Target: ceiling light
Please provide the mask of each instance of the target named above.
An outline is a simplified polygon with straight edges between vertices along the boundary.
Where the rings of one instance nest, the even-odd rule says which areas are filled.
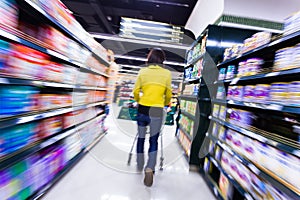
[[[145,2],[160,4],[163,4],[173,6],[185,7],[187,8],[190,6],[187,4],[172,2],[165,1],[155,0],[140,0],[138,1]]]

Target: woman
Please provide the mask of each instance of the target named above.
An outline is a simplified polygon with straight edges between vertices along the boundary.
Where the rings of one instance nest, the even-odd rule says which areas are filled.
[[[171,83],[171,72],[164,68],[163,62],[165,61],[165,55],[164,51],[158,48],[154,48],[149,53],[147,59],[147,67],[140,70],[133,90],[135,102],[138,102],[138,112],[137,119],[138,129],[137,152],[137,160],[138,170],[142,171],[144,168],[144,144],[147,126],[150,126],[150,134],[148,156],[148,160],[145,169],[145,173],[144,184],[149,187],[153,185],[153,176],[155,169],[157,157],[158,141],[163,119],[163,110],[164,106],[168,105],[172,96]]]

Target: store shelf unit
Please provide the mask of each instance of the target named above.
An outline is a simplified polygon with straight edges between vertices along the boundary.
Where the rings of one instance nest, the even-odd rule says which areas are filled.
[[[130,81],[123,81],[119,90],[119,93],[117,95],[119,100],[117,101],[119,102],[118,105],[121,106],[127,101],[131,99],[131,97],[130,97],[133,93],[133,89],[134,85],[133,81],[129,80]]]
[[[189,95],[195,95],[196,99],[190,99],[190,101],[196,101],[197,105],[197,109],[194,120],[194,124],[193,139],[191,147],[190,164],[199,167],[203,161],[198,156],[200,149],[204,141],[205,135],[209,127],[210,121],[208,117],[211,113],[211,96],[214,96],[217,90],[216,86],[214,83],[217,79],[218,74],[217,65],[222,57],[225,47],[219,44],[229,41],[231,42],[240,43],[246,38],[255,33],[256,32],[251,30],[245,31],[240,29],[225,27],[221,27],[213,25],[209,25],[197,39],[193,44],[191,49],[187,53],[186,59],[188,64],[185,68],[184,75],[182,95],[181,94],[180,99],[188,99]]]
[[[30,196],[28,199],[39,199],[49,191],[52,187],[70,171],[85,155],[102,139],[104,135],[100,135],[99,137],[95,139],[94,144],[93,142],[90,146],[83,149],[72,159],[70,160],[64,168],[64,169],[59,172],[53,179],[53,180],[44,187],[43,188],[43,189]]]
[[[71,38],[87,49],[95,56],[104,64],[107,66],[109,66],[109,64],[108,60],[98,53],[96,53],[96,49],[93,49],[81,39],[69,30],[56,19],[49,14],[49,13],[44,10],[36,3],[30,0],[18,0],[20,4],[30,11],[34,13],[39,17],[46,21],[60,30],[69,37]]]
[[[219,80],[214,80],[213,85],[217,88],[217,92],[212,99],[212,112],[209,118],[211,121],[211,125],[206,134],[210,150],[207,156],[207,161],[206,165],[213,164],[222,173],[226,172],[226,159],[229,158],[239,165],[238,170],[241,174],[246,172],[256,176],[263,184],[267,191],[271,191],[268,198],[300,199],[300,186],[293,174],[300,172],[299,115],[300,117],[298,90],[292,86],[299,82],[299,66],[285,63],[296,63],[297,54],[285,62],[279,60],[284,58],[289,55],[279,56],[281,52],[290,47],[298,45],[300,36],[300,32],[296,32],[289,35],[285,35],[255,49],[247,52],[237,57],[222,62],[217,66],[220,72],[219,76]],[[247,192],[241,191],[236,183],[239,182],[237,177],[231,176],[228,180],[243,198],[247,198],[247,193],[254,199],[264,198],[262,197],[256,197],[255,189],[255,185],[246,185],[250,188],[244,188]],[[255,67],[261,70],[248,72],[244,71],[244,66],[249,60],[261,63]],[[231,73],[230,78],[226,78],[228,70]],[[285,87],[284,89],[276,88],[277,85]],[[262,196],[267,194],[261,192]],[[251,92],[247,91],[252,87]],[[234,173],[234,169],[229,172]],[[233,74],[232,69],[236,70]]]
[[[109,89],[107,85],[109,63],[106,57],[107,51],[81,28],[72,33],[70,27],[81,27],[74,17],[66,13],[66,7],[59,1],[39,1],[21,0],[11,1],[5,0],[0,8],[1,13],[5,9],[8,16],[0,22],[0,49],[1,53],[0,68],[0,159],[1,188],[0,197],[4,199],[37,199],[47,191],[85,155],[106,133],[106,129],[104,125],[106,101],[106,94]],[[30,181],[25,178],[30,176]],[[57,9],[61,9],[56,13]]]
[[[229,153],[230,155],[238,160],[255,174],[263,179],[267,181],[283,192],[289,196],[293,199],[295,199],[299,198],[299,190],[292,185],[281,179],[276,178],[276,174],[272,173],[259,165],[259,163],[254,163],[248,159],[236,152],[230,147],[225,143],[214,137],[214,136],[210,135],[209,137],[211,140],[225,151]],[[236,189],[237,187],[239,191],[239,192],[245,196],[246,193],[251,196],[248,192],[243,191],[239,185],[235,181],[232,177],[230,181],[234,183]],[[218,162],[213,159],[212,158],[212,162],[213,162],[217,165],[220,170],[220,171],[224,171]]]

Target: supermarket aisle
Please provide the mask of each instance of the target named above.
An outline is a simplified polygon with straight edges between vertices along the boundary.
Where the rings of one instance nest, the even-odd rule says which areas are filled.
[[[215,199],[206,185],[204,181],[198,173],[188,171],[188,165],[181,149],[178,144],[177,139],[174,137],[175,127],[166,126],[163,130],[164,158],[165,156],[164,166],[164,170],[156,173],[153,186],[149,189],[143,185],[143,174],[136,171],[135,156],[134,154],[130,166],[127,165],[128,154],[136,132],[136,128],[135,123],[127,120],[116,120],[115,116],[119,109],[118,107],[113,107],[111,114],[106,120],[109,131],[107,135],[57,184],[43,199],[48,200],[66,200],[70,199],[75,200],[80,199],[115,200],[166,200],[170,199],[175,200],[185,199],[188,194],[190,199]]]

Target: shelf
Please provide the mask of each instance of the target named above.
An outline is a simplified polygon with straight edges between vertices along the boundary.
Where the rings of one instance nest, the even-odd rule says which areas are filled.
[[[22,38],[3,30],[0,27],[0,37],[11,40],[11,41],[19,43],[36,50],[51,56],[56,58],[78,68],[83,68],[103,76],[108,77],[110,76],[106,74],[90,67],[84,65],[76,61],[74,61],[63,55],[57,52],[40,46],[32,42],[26,40]]]
[[[292,106],[286,106],[286,105],[271,103],[273,104],[266,104],[256,103],[246,102],[231,100],[223,100],[216,99],[212,100],[213,103],[224,104],[225,104],[237,106],[249,108],[253,108],[258,109],[272,111],[289,113],[294,114],[300,114],[300,107]]]
[[[74,111],[85,109],[92,107],[98,106],[99,105],[103,105],[107,103],[104,101],[101,102],[93,103],[84,105],[68,107],[64,108],[60,108],[47,111],[37,112],[31,112],[24,114],[11,117],[7,118],[0,118],[0,129],[6,128],[9,127],[20,124],[22,124],[47,118],[60,115]]]
[[[13,165],[17,163],[30,155],[39,151],[67,137],[72,135],[78,131],[78,130],[83,128],[89,124],[93,121],[99,118],[101,118],[105,116],[105,114],[101,114],[101,115],[83,122],[79,124],[73,126],[62,131],[61,132],[49,137],[50,138],[46,138],[46,140],[32,143],[21,149],[13,153],[6,155],[2,158],[0,160],[0,169],[3,169]]]
[[[214,117],[211,117],[212,120],[219,123],[220,124],[238,132],[243,134],[244,135],[252,138],[261,142],[275,147],[284,152],[291,154],[300,158],[300,152],[299,148],[295,148],[289,145],[278,142],[271,139],[269,139],[263,136],[258,133],[255,133],[246,129],[245,129],[229,123],[227,122],[222,121]]]
[[[214,163],[214,164],[219,170],[221,172],[226,176],[234,187],[235,188],[236,188],[238,192],[239,190],[239,193],[243,195],[246,199],[250,200],[254,200],[253,199],[252,195],[241,186],[237,181],[222,168],[220,163],[214,159],[211,155],[208,155],[208,156],[212,163]]]
[[[208,136],[224,150],[234,157],[239,161],[245,166],[246,166],[254,173],[258,176],[261,177],[269,182],[273,185],[277,187],[280,191],[282,191],[288,195],[293,199],[295,199],[299,198],[300,192],[299,190],[290,184],[278,177],[272,172],[269,171],[260,166],[260,165],[248,160],[241,155],[237,153],[233,150],[228,145],[224,143],[212,136]]]
[[[200,78],[196,78],[198,79],[194,79],[184,80],[184,83],[187,83],[192,84],[190,83],[195,83],[195,84],[200,82]]]
[[[196,120],[196,117],[193,115],[185,111],[184,112],[181,108],[181,114],[182,114],[186,116],[194,121]]]
[[[243,60],[247,58],[248,57],[253,56],[256,54],[261,54],[263,51],[268,50],[275,49],[275,50],[280,48],[287,47],[287,45],[291,45],[290,42],[297,39],[298,36],[299,38],[300,32],[300,31],[298,31],[293,33],[275,40],[270,43],[263,45],[255,49],[245,53],[240,56],[227,60],[217,65],[219,67],[225,66],[236,61]],[[296,40],[295,43],[296,45]]]
[[[263,104],[257,103],[243,102],[230,100],[226,102],[230,105],[234,105],[244,107],[253,108],[257,108],[257,109],[273,111],[289,113],[294,114],[300,114],[300,107],[288,106],[283,105],[279,104]]]
[[[184,133],[187,138],[191,141],[193,140],[192,136],[186,132],[187,131],[180,127],[182,126],[179,126],[179,128],[183,133]]]
[[[97,138],[95,140],[89,147],[82,149],[80,153],[78,153],[75,157],[71,159],[63,169],[63,170],[58,173],[49,183],[40,190],[36,192],[27,199],[39,199],[44,195],[65,175],[84,157],[88,152],[89,151],[102,139],[104,135],[102,134]]]
[[[204,55],[204,53],[195,58],[190,62],[187,63],[187,66],[194,64],[201,59]],[[187,68],[186,66],[185,68]]]
[[[38,12],[45,17],[48,21],[52,23],[56,26],[62,31],[77,42],[83,46],[96,56],[101,62],[107,66],[111,65],[110,64],[107,60],[103,59],[100,55],[96,54],[86,43],[81,40],[55,19],[47,13],[35,3],[33,1],[29,0],[24,0],[27,4],[28,5],[33,9]]]
[[[199,100],[201,101],[210,102],[212,100],[209,98],[200,98]]]
[[[215,183],[215,181],[209,176],[211,175],[209,175],[205,173],[205,174],[202,175],[204,179],[208,185],[212,192],[217,198],[219,200],[225,200],[225,199],[221,193],[217,183]]]
[[[195,94],[195,96],[193,95],[180,95],[182,96],[178,96],[180,97],[178,98],[189,99],[193,100],[193,102],[196,102],[198,98]]]
[[[101,90],[99,91],[107,90],[107,88],[94,87],[88,86],[75,85],[62,83],[55,82],[51,82],[38,80],[32,80],[19,78],[9,77],[0,77],[0,84],[9,85],[25,85],[41,87],[46,87],[65,88],[73,89],[92,90]]]
[[[296,68],[294,69],[284,70],[280,71],[276,71],[268,73],[258,74],[256,75],[239,77],[232,79],[227,79],[222,81],[216,81],[215,84],[228,83],[230,83],[230,85],[235,85],[239,82],[244,81],[249,81],[265,79],[275,78],[285,76],[295,76],[298,74],[300,74],[300,68]]]

